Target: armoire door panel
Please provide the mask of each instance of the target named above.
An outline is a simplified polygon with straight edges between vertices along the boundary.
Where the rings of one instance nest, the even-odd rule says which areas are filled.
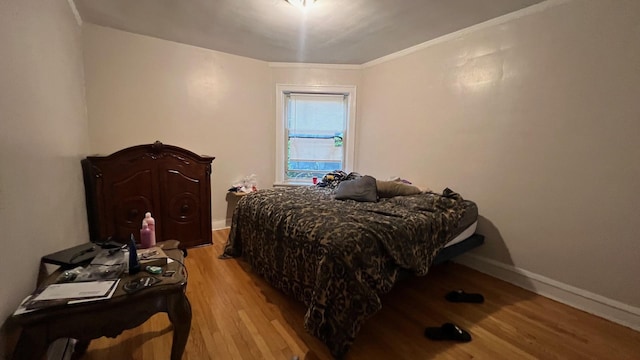
[[[140,196],[132,196],[130,197],[123,197],[121,203],[116,204],[114,211],[115,235],[120,239],[128,239],[132,233],[136,241],[140,241],[139,232],[145,212],[153,212],[153,208],[150,200],[148,197]]]
[[[154,212],[153,172],[148,169],[144,169],[127,174],[116,170],[111,170],[110,173],[103,173],[105,183],[109,184],[107,194],[104,194],[107,213],[107,222],[113,226],[110,230],[109,235],[121,241],[129,239],[132,233],[135,239],[139,241],[139,231],[145,212]]]
[[[165,217],[165,232],[173,234],[188,243],[198,243],[202,241],[203,236],[201,224],[202,219],[200,206],[202,181],[198,179],[186,175],[181,171],[174,169],[167,169],[162,172],[162,178],[161,185],[162,189],[163,203],[167,206],[163,209]]]

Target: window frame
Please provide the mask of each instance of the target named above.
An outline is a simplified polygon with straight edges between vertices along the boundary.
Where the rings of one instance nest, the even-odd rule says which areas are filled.
[[[307,181],[299,179],[291,180],[287,179],[286,174],[287,149],[286,128],[286,108],[287,94],[293,93],[312,94],[333,94],[346,96],[346,103],[347,125],[343,136],[344,162],[342,170],[348,173],[353,171],[355,159],[356,109],[356,85],[302,85],[276,84],[276,166],[275,181],[274,185],[308,185],[312,183],[311,178]]]

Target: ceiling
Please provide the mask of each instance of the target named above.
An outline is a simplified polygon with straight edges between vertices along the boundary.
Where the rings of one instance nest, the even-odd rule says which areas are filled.
[[[319,0],[306,13],[282,0],[74,0],[82,21],[135,33],[271,62],[292,62],[338,64],[362,64],[447,34],[538,3],[543,0]]]

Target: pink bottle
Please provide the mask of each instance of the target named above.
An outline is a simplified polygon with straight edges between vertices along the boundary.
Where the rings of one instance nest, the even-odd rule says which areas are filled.
[[[153,246],[152,241],[152,234],[151,230],[150,230],[147,222],[143,222],[142,227],[140,231],[140,234],[141,248],[145,249]]]
[[[156,244],[155,223],[155,219],[152,217],[150,212],[146,212],[148,213],[145,213],[145,217],[142,222],[144,227],[145,222],[147,224],[149,229],[151,233],[151,238],[150,247],[155,246]]]

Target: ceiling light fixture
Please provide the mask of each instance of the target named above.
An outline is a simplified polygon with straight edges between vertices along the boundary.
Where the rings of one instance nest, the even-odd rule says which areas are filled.
[[[284,0],[286,1],[294,6],[299,8],[303,10],[309,9],[316,1],[317,0]]]

